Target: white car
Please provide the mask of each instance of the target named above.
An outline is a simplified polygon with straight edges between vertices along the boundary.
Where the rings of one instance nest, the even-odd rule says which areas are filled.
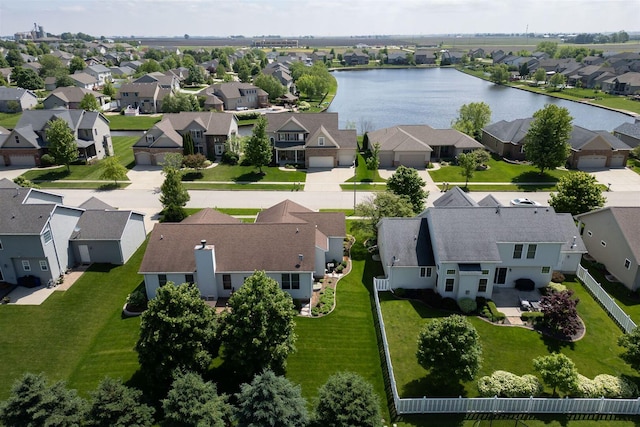
[[[540,203],[530,199],[526,198],[517,198],[512,200],[511,199],[510,204],[513,206],[541,206],[541,204]]]

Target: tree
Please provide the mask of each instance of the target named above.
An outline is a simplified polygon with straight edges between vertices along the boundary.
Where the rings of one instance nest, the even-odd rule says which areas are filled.
[[[200,169],[204,168],[207,160],[203,154],[197,153],[198,154],[193,154],[185,156],[183,160],[183,165],[187,168],[193,169],[200,172]]]
[[[112,156],[104,159],[101,163],[101,167],[102,171],[99,179],[108,180],[113,180],[116,187],[118,184],[118,180],[127,180],[127,170],[120,162],[118,157]]]
[[[552,88],[552,90],[562,90],[565,84],[565,76],[559,73],[555,73],[549,80],[549,84]]]
[[[574,293],[571,289],[557,292],[553,292],[549,295],[542,296],[540,300],[541,311],[544,315],[540,322],[542,326],[546,328],[555,334],[559,334],[565,337],[570,337],[576,334],[581,326],[581,323],[576,309],[579,299],[572,299]]]
[[[544,52],[548,54],[550,58],[554,58],[557,50],[558,44],[555,42],[547,41],[543,41],[538,44],[535,51],[539,51]]]
[[[186,84],[191,85],[200,85],[206,83],[205,71],[203,67],[199,65],[193,64],[188,68],[189,72],[188,76],[185,81]]]
[[[127,387],[118,380],[106,377],[100,383],[95,391],[91,393],[92,397],[92,403],[87,415],[87,421],[85,425],[95,427],[127,427],[131,426],[144,427],[153,426],[153,415],[155,411],[153,408],[141,402],[142,398],[142,391]]]
[[[179,222],[187,216],[183,208],[190,199],[189,194],[182,184],[181,180],[182,176],[181,171],[173,168],[165,168],[163,172],[165,175],[165,179],[161,187],[161,192],[160,201],[163,207],[163,220],[169,222]]]
[[[419,175],[416,169],[406,167],[401,165],[387,181],[387,189],[398,196],[406,196],[410,201],[413,207],[413,212],[417,214],[423,211],[425,199],[426,199],[428,194],[423,187],[427,184]]]
[[[618,340],[618,344],[625,349],[621,355],[622,360],[629,364],[631,368],[639,372],[640,372],[640,327],[636,327],[634,330],[627,334],[620,336]]]
[[[68,70],[63,64],[59,57],[49,54],[41,55],[39,59],[40,66],[39,73],[40,77],[44,78],[54,76],[68,74]]]
[[[544,383],[548,386],[553,388],[553,395],[555,395],[557,390],[562,391],[566,394],[573,392],[577,388],[578,378],[578,372],[572,360],[568,357],[561,353],[553,353],[549,355],[537,357],[533,361],[534,369],[539,372]]]
[[[372,386],[360,376],[351,372],[339,372],[330,376],[326,383],[322,385],[318,391],[317,403],[315,409],[315,425],[326,427],[349,427],[353,426],[366,427],[382,427],[382,419],[379,406],[379,398],[374,391]]]
[[[76,391],[67,389],[64,382],[57,382],[49,386],[46,377],[42,374],[25,373],[22,378],[14,382],[9,398],[0,404],[0,422],[7,427],[28,426],[80,426],[86,412],[86,402],[78,396]]]
[[[391,192],[386,191],[384,192],[378,192],[375,196],[363,202],[356,205],[356,216],[362,217],[363,219],[354,223],[353,226],[371,236],[377,236],[377,223],[384,217],[409,217],[414,216],[413,206],[408,198],[403,196],[399,196]]]
[[[182,166],[184,157],[182,154],[173,152],[175,153],[166,153],[162,162],[163,172],[165,172],[169,169],[173,169],[179,171]]]
[[[223,349],[223,359],[231,365],[239,375],[251,376],[265,369],[270,369],[278,373],[283,372],[286,365],[286,357],[295,350],[295,312],[291,296],[280,288],[279,283],[268,277],[264,271],[258,271],[246,279],[243,285],[233,293],[228,302],[230,310],[221,316],[220,338]]]
[[[5,57],[10,67],[15,68],[15,67],[19,67],[24,64],[24,59],[22,58],[21,51],[18,49],[10,49],[7,53]]]
[[[251,383],[242,384],[240,391],[237,395],[237,409],[235,417],[237,421],[237,427],[244,427],[261,426],[268,427],[303,427],[308,424],[309,420],[306,400],[302,397],[300,386],[295,385],[283,376],[278,376],[269,369],[254,377]]]
[[[244,154],[249,164],[253,165],[259,169],[259,173],[262,174],[262,167],[268,165],[272,159],[272,148],[266,134],[267,119],[263,116],[260,116],[257,121],[253,129],[251,137],[246,145]]]
[[[69,65],[69,74],[73,74],[77,71],[81,71],[86,67],[86,63],[85,62],[82,58],[78,56],[75,56],[70,60]]]
[[[82,109],[88,111],[92,111],[96,112],[101,110],[100,106],[96,98],[93,94],[89,93],[86,93],[83,97],[79,105],[80,109]]]
[[[457,162],[461,169],[460,172],[465,179],[465,187],[468,187],[468,182],[473,176],[478,165],[476,157],[472,152],[468,153],[462,153],[457,156]]]
[[[507,66],[504,64],[498,64],[490,68],[490,80],[497,84],[502,84],[507,82],[509,78],[509,72]]]
[[[64,75],[56,77],[56,88],[61,87],[68,87],[75,86],[75,81],[68,75]]]
[[[366,165],[368,170],[377,170],[379,167],[380,162],[379,159],[380,146],[379,142],[375,142],[373,145],[368,157],[366,159]]]
[[[70,163],[74,161],[78,158],[78,146],[73,132],[65,120],[60,118],[57,118],[50,121],[47,126],[45,133],[48,144],[48,153],[53,156],[57,164],[61,164],[66,165],[68,173],[70,170]]]
[[[214,310],[203,301],[196,285],[187,283],[177,286],[169,281],[165,286],[159,287],[155,298],[149,301],[147,310],[142,314],[139,337],[136,346],[142,373],[154,390],[165,391],[169,388],[175,369],[189,370],[200,373],[205,371],[217,352],[215,336],[216,320]]]
[[[102,92],[105,96],[114,97],[116,93],[116,89],[115,88],[111,82],[105,82],[104,86],[103,87]]]
[[[564,212],[576,215],[590,211],[604,206],[606,199],[602,194],[602,190],[596,180],[594,176],[582,171],[578,171],[561,177],[557,185],[558,192],[550,195],[549,204],[558,212]]]
[[[262,89],[269,94],[269,99],[273,101],[282,96],[286,93],[286,89],[274,76],[261,73],[255,77],[253,83],[256,86]]]
[[[456,120],[452,122],[452,127],[457,130],[466,134],[480,141],[482,136],[482,129],[490,122],[491,116],[491,110],[488,104],[481,102],[473,102],[471,103],[462,105],[459,111],[459,116]]]
[[[39,90],[44,88],[44,81],[34,70],[18,67],[14,69],[11,75],[17,86],[25,89],[34,90]]]
[[[186,132],[183,136],[182,138],[183,142],[183,153],[185,156],[194,154],[194,144],[193,139],[191,135],[191,132]]]
[[[471,381],[480,368],[482,351],[478,333],[471,323],[464,317],[460,315],[452,315],[447,317],[434,319],[425,325],[418,336],[418,349],[416,355],[419,364],[437,378],[450,381],[455,379],[466,381]]]
[[[216,385],[203,379],[198,373],[192,372],[177,373],[166,398],[162,400],[162,406],[164,413],[164,421],[160,424],[164,427],[197,427],[201,426],[214,427],[224,427],[228,425],[225,420],[230,416],[231,408],[225,395],[218,395]]]
[[[570,152],[570,146],[568,142],[572,128],[572,118],[569,113],[568,109],[552,104],[547,104],[545,107],[535,112],[532,121],[525,137],[524,151],[527,159],[540,169],[540,173],[543,174],[545,169],[552,169],[564,165]]]
[[[539,82],[543,82],[546,81],[546,72],[544,68],[540,67],[539,66],[534,74],[534,80],[537,86]]]
[[[162,105],[162,111],[168,113],[175,113],[185,111],[200,111],[200,105],[196,96],[192,94],[184,93],[180,92],[173,95],[166,96],[163,100]]]

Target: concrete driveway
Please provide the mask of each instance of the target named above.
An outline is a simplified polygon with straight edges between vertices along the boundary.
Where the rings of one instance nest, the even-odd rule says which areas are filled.
[[[346,183],[344,182],[354,176],[354,169],[349,167],[341,167],[337,168],[309,168],[307,171],[306,180],[304,190],[306,192],[326,192],[333,191],[337,192],[341,191],[340,184]]]
[[[0,179],[5,178],[12,180],[26,172],[31,169],[28,167],[14,167],[10,166],[6,167],[2,166],[4,167],[0,167]]]
[[[159,189],[164,180],[162,173],[162,166],[143,166],[137,165],[126,173],[131,183],[127,188],[129,189],[142,190],[146,189],[149,190]]]
[[[627,168],[616,168],[606,170],[590,171],[589,173],[594,176],[598,182],[604,185],[610,185],[610,191],[616,192],[619,191],[640,191],[640,175]]]

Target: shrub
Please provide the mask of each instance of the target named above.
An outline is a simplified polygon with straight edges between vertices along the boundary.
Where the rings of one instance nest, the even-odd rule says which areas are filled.
[[[563,273],[556,271],[555,271],[552,273],[552,277],[551,281],[555,283],[561,283],[565,281],[565,276]]]
[[[340,264],[335,268],[335,272],[339,274],[341,274],[343,272],[344,268],[342,264]]]
[[[526,321],[524,322],[530,321],[535,324],[536,322],[544,317],[544,314],[540,312],[522,312],[521,315],[521,320]]]
[[[636,385],[622,377],[618,377],[606,374],[598,375],[592,380],[582,375],[578,374],[578,380],[576,393],[579,397],[590,398],[598,398],[602,397],[609,398],[635,398],[638,394],[638,389]]]
[[[252,165],[249,160],[245,157],[242,157],[241,161],[240,159],[240,165],[243,166],[252,166]]]
[[[547,293],[550,294],[556,292],[562,292],[567,290],[567,287],[561,283],[554,282],[550,282],[547,287]]]
[[[577,397],[592,398],[597,398],[601,397],[600,391],[594,381],[578,373],[578,378],[576,390]]]
[[[229,150],[227,150],[222,154],[221,158],[221,162],[225,164],[232,165],[237,165],[239,161],[239,155],[236,153]]]
[[[480,394],[485,397],[499,396],[502,397],[526,397],[538,395],[544,389],[536,376],[526,374],[521,377],[509,372],[500,370],[494,372],[489,376],[482,377],[477,384]]]
[[[40,161],[42,167],[46,167],[51,166],[56,164],[55,158],[51,155],[49,154],[45,154],[41,156]]]
[[[443,298],[440,304],[440,308],[444,310],[453,311],[458,311],[458,305],[456,301],[452,298],[444,297],[446,298]]]
[[[468,298],[462,298],[457,302],[460,309],[463,313],[468,314],[472,312],[476,311],[477,307],[476,301],[474,299]]]
[[[504,313],[500,312],[493,301],[488,301],[486,306],[487,306],[489,310],[490,316],[488,316],[492,322],[499,322],[503,321],[506,317]]]
[[[147,297],[145,293],[142,289],[136,289],[132,293],[128,295],[127,299],[127,303],[128,307],[132,309],[137,309],[133,311],[141,311],[147,308]]]
[[[301,111],[305,111],[309,109],[311,107],[309,103],[305,101],[301,101],[298,106],[298,109]]]

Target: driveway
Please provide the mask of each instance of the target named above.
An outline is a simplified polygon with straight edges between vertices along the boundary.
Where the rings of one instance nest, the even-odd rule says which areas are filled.
[[[616,192],[619,191],[640,191],[640,175],[627,168],[615,168],[613,169],[593,171],[589,172],[591,175],[595,176],[596,180],[600,183],[607,186],[610,184],[610,191]]]
[[[6,167],[2,166],[4,167],[0,167],[0,179],[5,178],[12,180],[26,172],[31,169],[28,167],[14,167],[10,166]]]
[[[306,192],[337,192],[341,191],[340,184],[346,183],[344,182],[354,176],[354,169],[349,167],[340,167],[338,168],[309,168],[307,172],[304,190]]]
[[[160,188],[164,180],[162,173],[162,166],[143,166],[137,165],[126,173],[131,183],[127,188],[129,189],[142,190],[155,190]]]

